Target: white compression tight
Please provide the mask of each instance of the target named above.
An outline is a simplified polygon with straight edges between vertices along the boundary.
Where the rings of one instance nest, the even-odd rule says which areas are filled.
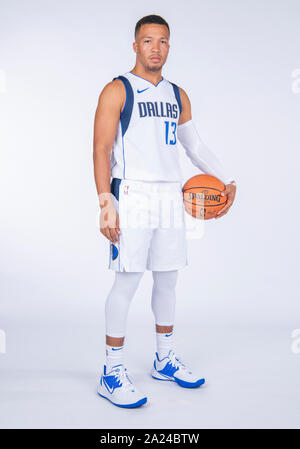
[[[151,304],[152,309],[155,319],[155,324],[163,326],[170,326],[174,324],[175,314],[176,297],[175,290],[178,274],[178,270],[174,270],[170,271],[152,271],[153,279],[152,299]]]
[[[105,306],[106,335],[117,338],[124,337],[126,332],[126,325],[129,306],[144,272],[115,272],[115,281],[107,298]],[[175,314],[175,305],[176,301],[175,288],[178,275],[178,270],[170,271],[153,271],[153,285],[151,306],[155,319],[156,324],[161,325],[173,325]]]

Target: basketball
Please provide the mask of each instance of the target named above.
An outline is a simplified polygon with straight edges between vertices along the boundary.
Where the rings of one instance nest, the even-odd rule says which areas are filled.
[[[214,176],[206,174],[202,174],[191,177],[185,184],[182,189],[183,195],[183,199],[186,212],[195,218],[207,220],[214,218],[219,210],[223,208],[227,201],[227,196],[221,196],[221,192],[225,190],[225,186],[219,179]]]

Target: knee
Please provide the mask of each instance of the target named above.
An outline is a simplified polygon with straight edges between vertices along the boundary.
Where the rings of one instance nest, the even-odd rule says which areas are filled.
[[[153,283],[156,288],[163,289],[173,289],[175,288],[178,276],[178,270],[173,270],[171,271],[154,271],[152,272],[153,278]]]
[[[116,272],[115,276],[115,280],[109,295],[107,299],[107,303],[115,299],[118,301],[130,302],[137,288],[142,277],[143,273],[137,272],[136,273],[130,272]]]

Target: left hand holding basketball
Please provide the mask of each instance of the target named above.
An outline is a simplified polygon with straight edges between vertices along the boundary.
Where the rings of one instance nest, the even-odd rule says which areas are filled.
[[[219,211],[215,217],[216,219],[221,217],[227,213],[232,205],[233,204],[236,192],[236,185],[231,183],[225,186],[225,190],[221,193],[221,196],[227,195],[227,201],[224,207]]]

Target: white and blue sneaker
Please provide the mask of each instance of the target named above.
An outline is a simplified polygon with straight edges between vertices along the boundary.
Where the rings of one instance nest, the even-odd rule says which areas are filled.
[[[97,388],[97,393],[102,397],[106,398],[116,406],[126,408],[133,408],[141,406],[147,402],[147,397],[137,390],[129,376],[127,369],[126,369],[122,363],[114,366],[110,372],[106,374],[106,365],[104,365],[104,370],[102,376],[101,374],[100,382]]]
[[[177,357],[175,355],[174,351],[170,350],[167,356],[160,360],[156,351],[156,358],[154,362],[154,366],[152,369],[151,374],[154,379],[165,381],[171,381],[175,382],[182,387],[187,388],[195,388],[200,386],[205,383],[205,379],[194,376],[191,371],[187,369],[183,362]]]

